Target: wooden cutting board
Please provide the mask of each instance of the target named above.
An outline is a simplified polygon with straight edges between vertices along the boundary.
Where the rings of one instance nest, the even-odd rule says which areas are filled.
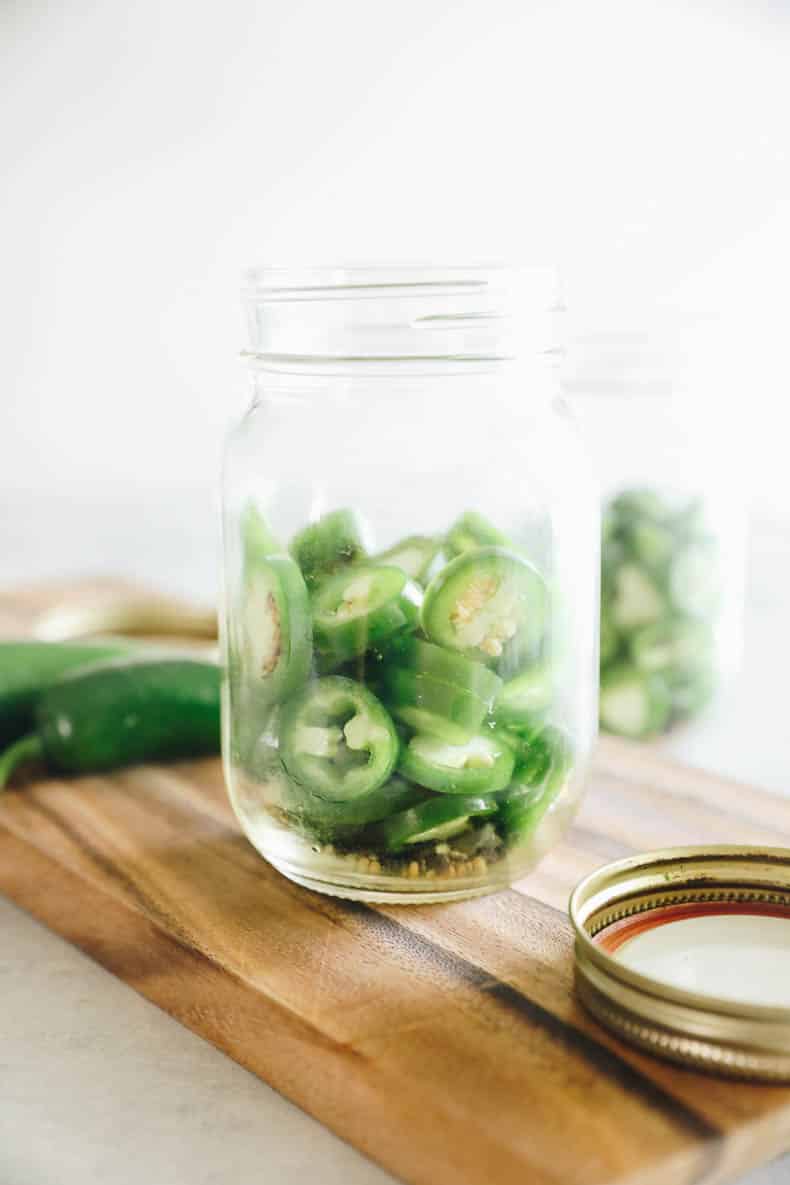
[[[442,906],[370,906],[325,898],[292,885],[266,864],[243,838],[227,803],[218,760],[136,768],[107,777],[44,781],[9,791],[0,801],[0,891],[197,1033],[240,1062],[399,1178],[421,1185],[715,1185],[790,1147],[790,1089],[733,1083],[681,1070],[642,1055],[610,1037],[576,1005],[572,989],[572,936],[564,907],[576,880],[597,865],[640,849],[696,842],[790,844],[790,804],[753,789],[678,766],[648,749],[606,739],[601,745],[588,795],[568,840],[518,887],[487,898]]]

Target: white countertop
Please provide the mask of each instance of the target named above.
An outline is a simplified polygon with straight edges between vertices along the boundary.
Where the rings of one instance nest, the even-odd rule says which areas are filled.
[[[382,1185],[391,1178],[257,1079],[7,902],[0,900],[0,1059],[4,1092],[0,1113],[0,1185],[259,1185],[315,1182],[324,1185]],[[9,507],[0,528],[4,582],[18,582],[82,571],[120,571],[209,597],[213,583],[211,531],[202,532],[200,522],[212,521],[210,499],[199,496],[188,503],[179,498],[158,509],[159,535],[152,540],[149,518],[136,506],[106,508],[100,519],[84,505],[30,503]],[[786,739],[786,662],[780,662],[779,648],[787,649],[786,605],[790,602],[789,540],[778,528],[763,527],[754,535],[748,603],[746,662],[739,684],[703,722],[663,743],[672,753],[689,761],[790,795],[790,759]],[[790,1158],[749,1175],[742,1185],[784,1185],[790,1175]],[[72,556],[83,557],[77,570]]]

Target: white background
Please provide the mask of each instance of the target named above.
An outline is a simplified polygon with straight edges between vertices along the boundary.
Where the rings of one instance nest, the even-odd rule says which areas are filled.
[[[244,337],[237,295],[241,270],[251,263],[417,258],[461,261],[499,257],[560,264],[573,319],[586,329],[610,330],[655,301],[686,310],[725,313],[729,321],[719,340],[738,360],[710,374],[710,397],[748,406],[750,434],[734,474],[765,512],[790,511],[786,458],[788,364],[785,344],[790,245],[790,161],[786,123],[790,106],[790,6],[783,0],[701,3],[641,0],[454,0],[231,0],[219,6],[186,0],[139,0],[133,5],[87,0],[6,2],[0,6],[0,142],[2,146],[0,326],[0,490],[50,492],[84,510],[98,492],[105,503],[137,493],[147,504],[161,490],[188,493],[183,513],[197,524],[216,473],[220,433],[244,396],[237,354]]]

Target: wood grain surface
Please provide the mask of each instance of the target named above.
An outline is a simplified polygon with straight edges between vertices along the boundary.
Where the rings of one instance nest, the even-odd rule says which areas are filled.
[[[183,1023],[240,1062],[398,1177],[422,1185],[716,1185],[790,1147],[790,1089],[706,1078],[647,1057],[609,1037],[578,1007],[572,992],[572,938],[565,910],[570,889],[583,874],[602,863],[644,848],[694,842],[790,843],[790,806],[755,790],[680,767],[645,748],[602,741],[590,790],[570,836],[531,877],[513,889],[483,899],[440,906],[371,906],[326,898],[292,885],[264,862],[241,835],[226,799],[219,761],[139,767],[107,777],[44,781],[11,790],[0,801],[0,891]]]

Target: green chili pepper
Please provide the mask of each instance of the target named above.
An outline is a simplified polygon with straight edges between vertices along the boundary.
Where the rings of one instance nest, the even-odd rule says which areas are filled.
[[[240,651],[242,672],[249,681],[248,687],[253,694],[261,693],[264,704],[270,705],[280,701],[305,682],[309,675],[312,661],[312,625],[309,594],[298,565],[289,555],[275,555],[258,559],[246,580],[243,596]]]
[[[330,676],[315,681],[284,706],[280,730],[280,754],[287,773],[292,780],[312,793],[331,802],[349,802],[376,790],[391,777],[398,757],[399,741],[392,720],[379,700],[361,684],[342,676]]]
[[[666,726],[670,718],[671,699],[665,679],[659,674],[646,673],[624,663],[602,671],[599,708],[601,725],[605,730],[635,739],[644,739],[659,734]]]
[[[218,752],[220,741],[220,671],[214,664],[176,659],[115,664],[75,673],[41,693],[35,708],[35,731],[15,743],[0,756],[0,787],[4,786],[16,767],[27,760],[43,760],[53,772],[80,774],[103,771],[139,762],[168,760]]]
[[[254,502],[250,500],[246,504],[242,513],[240,522],[245,576],[254,571],[259,561],[268,556],[280,553],[283,549]]]
[[[536,664],[503,686],[493,705],[492,716],[495,723],[516,731],[532,731],[545,714],[550,706],[553,692],[551,665],[544,661]]]
[[[376,564],[397,566],[403,570],[409,578],[423,583],[440,550],[440,543],[427,536],[414,535],[403,539],[392,547],[372,558]]]
[[[716,673],[713,668],[683,673],[672,673],[665,676],[669,690],[672,717],[676,720],[684,720],[701,712],[709,703],[716,689]]]
[[[493,545],[508,548],[513,547],[509,538],[479,513],[474,511],[467,511],[449,528],[445,540],[445,549],[447,556],[451,559],[465,552],[485,546]]]
[[[602,667],[612,662],[618,655],[620,648],[620,636],[606,614],[602,612],[600,623],[600,663]]]
[[[325,841],[342,841],[356,836],[362,827],[378,822],[413,806],[429,797],[429,792],[394,775],[381,786],[358,798],[346,801],[330,801],[290,782],[290,795],[287,802],[288,809],[314,833]]]
[[[404,571],[398,567],[363,564],[349,567],[322,581],[313,594],[313,623],[315,648],[325,670],[341,664],[375,647],[379,648],[400,632],[415,628],[418,620],[421,593],[417,585],[409,581]]]
[[[573,751],[569,739],[560,729],[549,725],[534,735],[522,749],[517,759],[514,778],[510,785],[496,796],[500,805],[496,820],[503,836],[511,846],[521,842],[533,833],[551,805],[564,787],[573,763]]]
[[[311,586],[318,580],[346,565],[357,561],[365,557],[366,551],[363,541],[362,527],[353,511],[346,509],[339,509],[326,514],[315,522],[310,524],[294,536],[290,545],[290,551],[300,568],[307,584]]]
[[[105,643],[20,641],[0,643],[0,746],[22,735],[32,726],[35,702],[43,690],[61,678],[69,671],[103,660],[128,655],[135,648],[125,641],[109,641]]]
[[[383,697],[393,714],[418,732],[439,737],[452,744],[460,744],[471,739],[480,729],[493,699],[503,684],[501,680],[482,664],[407,634],[387,648],[378,681]]]
[[[631,635],[629,642],[629,651],[632,660],[639,670],[684,676],[699,670],[709,669],[713,660],[714,639],[712,630],[707,624],[692,619],[672,618],[652,625],[643,627]]]
[[[704,619],[711,619],[718,611],[721,594],[721,577],[718,550],[714,542],[708,538],[688,543],[679,550],[671,562],[669,576],[669,590],[673,604],[679,612]]]
[[[381,846],[392,852],[396,852],[409,845],[446,840],[467,830],[471,817],[491,815],[497,808],[492,799],[477,795],[457,795],[453,796],[434,796],[408,809],[393,815],[370,828],[366,835],[372,846]]]
[[[649,737],[669,727],[674,720],[698,712],[712,694],[716,678],[714,625],[719,610],[722,587],[720,558],[716,544],[705,528],[703,506],[699,498],[679,508],[653,490],[625,490],[608,504],[603,517],[601,636],[601,724],[606,730],[637,738]]]
[[[494,730],[476,735],[462,745],[450,745],[439,738],[425,735],[415,735],[402,751],[398,769],[404,776],[420,785],[444,794],[489,794],[502,789],[510,782],[515,762],[514,750]]]
[[[614,519],[626,524],[638,520],[647,520],[656,523],[665,523],[673,517],[671,509],[665,500],[657,491],[647,488],[636,488],[622,491],[611,500],[608,509]]]
[[[413,635],[406,635],[396,639],[388,645],[383,656],[384,666],[405,669],[448,685],[465,689],[487,704],[492,703],[502,690],[502,680],[483,663],[469,659],[459,653],[423,640]]]
[[[548,597],[544,580],[530,563],[516,554],[497,547],[482,547],[461,554],[438,573],[426,590],[421,617],[423,628],[431,641],[479,660],[496,660],[498,668],[509,673],[523,667],[526,655],[541,641],[545,627]]]
[[[385,668],[380,675],[378,683],[381,695],[393,715],[413,729],[442,739],[451,744],[461,744],[469,740],[479,731],[487,713],[487,703],[461,686],[454,686],[407,669],[397,668]]]

